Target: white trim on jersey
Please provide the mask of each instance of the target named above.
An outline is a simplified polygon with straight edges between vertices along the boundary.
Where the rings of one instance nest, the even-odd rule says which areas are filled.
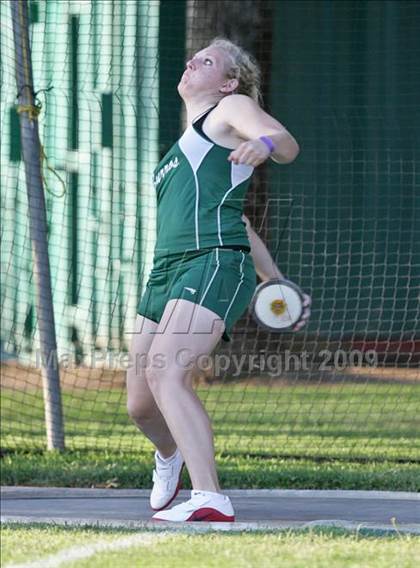
[[[222,246],[223,244],[221,224],[221,208],[225,200],[231,191],[232,191],[237,187],[243,182],[250,178],[254,170],[253,166],[248,165],[244,164],[237,164],[231,163],[231,186],[224,195],[217,209],[217,216],[218,236],[219,242]]]
[[[195,213],[195,230],[196,246],[198,250],[199,248],[199,234],[198,223],[199,201],[199,185],[197,176],[195,171],[193,171],[194,178],[196,190],[196,194]]]
[[[240,266],[240,280],[237,287],[232,299],[228,307],[224,317],[224,322],[226,322],[226,320],[227,316],[236,297],[240,287],[242,285],[244,278],[243,268],[243,264],[245,259],[245,254],[241,251],[242,256],[242,260]]]
[[[212,149],[214,145],[196,133],[192,126],[189,126],[186,130],[178,142],[178,144],[182,152],[185,156],[192,169],[194,177],[196,193],[195,194],[195,237],[197,250],[200,248],[199,233],[199,207],[200,189],[197,176],[197,172],[201,164],[208,153]]]

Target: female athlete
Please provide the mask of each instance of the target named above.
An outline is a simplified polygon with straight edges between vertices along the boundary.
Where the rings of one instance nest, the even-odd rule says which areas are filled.
[[[249,305],[256,286],[256,271],[263,280],[281,276],[265,246],[253,230],[243,212],[243,202],[254,169],[270,157],[276,162],[284,164],[294,161],[299,151],[297,143],[287,130],[259,106],[259,65],[241,48],[224,38],[217,38],[188,61],[177,89],[186,107],[187,127],[182,136],[162,159],[154,173],[154,183],[157,195],[157,238],[152,271],[139,305],[131,349],[133,365],[127,373],[128,413],[138,427],[156,446],[151,507],[156,511],[153,520],[180,521],[234,521],[234,511],[229,498],[221,493],[215,465],[212,427],[208,416],[191,383],[199,356],[210,355],[222,337],[227,341],[232,327]],[[184,462],[187,467],[193,487],[189,501],[166,510],[177,494]],[[307,296],[305,315],[296,328],[305,324],[308,317],[310,300]]]

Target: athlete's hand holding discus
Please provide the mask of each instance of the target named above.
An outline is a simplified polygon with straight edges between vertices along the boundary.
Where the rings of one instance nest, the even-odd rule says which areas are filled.
[[[265,244],[252,227],[247,217],[243,214],[242,219],[245,223],[251,247],[251,253],[256,271],[261,280],[255,291],[250,307],[251,313],[259,325],[270,331],[279,332],[289,331],[296,332],[302,329],[308,322],[311,312],[312,298],[300,289],[296,284],[287,279],[278,268]]]
[[[303,300],[302,305],[303,309],[301,317],[299,321],[295,325],[292,329],[293,332],[296,332],[303,328],[307,323],[311,315],[311,311],[312,299],[307,293],[303,292]]]
[[[311,299],[309,295],[303,292],[298,285],[284,278],[277,278],[268,280],[259,284],[256,289],[250,307],[250,311],[257,324],[269,331],[280,333],[283,332],[297,332],[307,324],[310,314]]]

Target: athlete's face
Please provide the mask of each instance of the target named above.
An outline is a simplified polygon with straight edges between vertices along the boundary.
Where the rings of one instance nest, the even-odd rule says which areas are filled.
[[[178,86],[178,90],[181,96],[185,96],[197,94],[217,94],[224,91],[219,91],[230,81],[226,76],[226,68],[227,66],[226,57],[220,49],[213,47],[208,47],[198,52],[191,59],[186,62],[186,68]]]

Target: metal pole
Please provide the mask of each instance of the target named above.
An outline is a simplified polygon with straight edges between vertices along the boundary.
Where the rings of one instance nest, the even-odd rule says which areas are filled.
[[[15,63],[23,159],[25,166],[26,182],[28,201],[30,234],[34,261],[34,272],[36,291],[36,306],[40,337],[45,417],[47,436],[47,446],[49,450],[64,450],[64,432],[55,329],[47,238],[47,222],[41,168],[41,151],[38,128],[37,110],[35,106],[29,34],[27,0],[12,0],[11,4],[15,50]]]

